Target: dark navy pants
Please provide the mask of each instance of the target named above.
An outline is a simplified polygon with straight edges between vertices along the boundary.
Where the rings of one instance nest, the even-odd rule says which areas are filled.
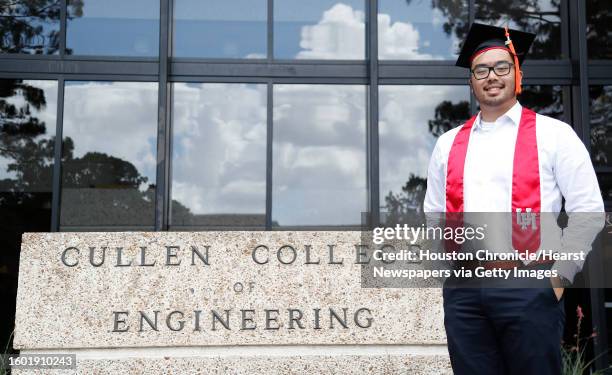
[[[545,375],[561,375],[561,359],[560,348],[565,321],[564,298],[558,301],[548,278],[537,280],[535,287],[520,287],[516,280],[496,281],[495,287],[474,278],[460,281],[448,279],[443,290],[445,315],[444,320],[448,343],[448,349],[454,374],[459,375],[528,375],[532,374]]]

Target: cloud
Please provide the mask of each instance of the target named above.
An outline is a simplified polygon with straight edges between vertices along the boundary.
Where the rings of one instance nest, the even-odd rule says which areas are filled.
[[[147,176],[150,184],[155,184],[156,168],[157,118],[158,98],[157,83],[139,82],[114,82],[110,83],[92,82],[77,83],[68,81],[65,88],[64,130],[62,136],[73,138],[75,147],[74,151],[75,157],[81,157],[88,152],[101,152],[130,162],[137,168],[141,175]],[[146,189],[145,185],[140,189]]]
[[[365,85],[275,85],[274,98],[275,109],[274,113],[273,204],[273,219],[283,225],[339,225],[360,224],[360,213],[366,210],[366,115],[365,111],[366,95]]]
[[[380,90],[380,117],[379,121],[380,155],[381,204],[384,205],[384,198],[390,190],[396,193],[401,192],[401,188],[405,183],[411,173],[426,178],[428,164],[436,139],[428,130],[428,121],[434,118],[436,106],[444,100],[450,100],[455,104],[464,100],[469,101],[469,92],[466,86],[382,86]]]
[[[432,11],[432,25],[436,28],[441,28],[441,26],[445,23],[446,19],[446,18],[441,10],[437,8],[433,8]]]
[[[379,59],[395,59],[400,60],[404,59],[419,60],[425,60],[438,59],[442,58],[428,54],[419,52],[419,48],[428,42],[420,42],[421,37],[419,32],[413,24],[405,22],[398,21],[391,23],[391,16],[387,14],[382,13],[378,15],[379,51]]]
[[[386,14],[379,14],[378,18],[379,42],[379,57],[387,59],[414,59],[420,57],[418,50],[419,33],[413,25],[409,23],[397,22],[391,24],[391,17]]]
[[[351,6],[341,3],[337,3],[323,13],[320,19],[315,25],[302,26],[300,46],[302,50],[295,57],[299,59],[365,59],[365,13],[359,10],[354,10]],[[419,52],[419,47],[427,45],[428,41],[422,41],[419,32],[413,24],[405,22],[397,22],[391,23],[391,16],[383,13],[378,15],[379,51],[379,59],[437,59],[442,58],[433,55]],[[434,21],[439,19],[434,12]]]
[[[359,224],[359,213],[365,209],[365,86],[314,85],[274,85],[273,219],[283,225]],[[226,213],[265,213],[266,117],[266,90],[264,85],[230,84],[187,84],[177,83],[174,87],[175,104],[174,109],[173,179],[172,196],[197,214]]]
[[[350,6],[342,3],[337,3],[327,10],[323,12],[322,17],[317,24],[302,26],[300,46],[303,50],[295,56],[299,59],[365,59],[365,16],[363,11],[355,10]]]
[[[264,59],[268,57],[264,54],[260,53],[249,53],[251,54],[247,54],[244,58],[249,59]]]
[[[242,84],[193,84],[175,83],[174,87],[173,128],[173,173],[172,198],[187,206],[194,214],[243,213],[265,213],[266,129],[266,85]]]

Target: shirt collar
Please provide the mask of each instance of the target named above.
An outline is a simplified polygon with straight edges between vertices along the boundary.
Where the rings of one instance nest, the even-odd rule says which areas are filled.
[[[497,123],[501,121],[507,122],[507,120],[511,120],[508,122],[518,126],[521,117],[522,111],[522,107],[518,101],[508,111],[498,118],[495,122]],[[475,121],[473,129],[482,129],[481,118],[481,113],[479,112]]]

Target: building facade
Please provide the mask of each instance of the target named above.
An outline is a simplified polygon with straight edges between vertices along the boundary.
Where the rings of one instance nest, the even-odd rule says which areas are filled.
[[[0,105],[0,232],[3,321],[13,322],[21,232],[35,231],[113,231],[218,230],[359,229],[366,211],[371,226],[385,221],[381,213],[420,212],[425,191],[427,163],[437,137],[477,112],[477,103],[470,95],[466,70],[454,66],[460,43],[473,21],[503,26],[538,33],[524,68],[524,92],[519,98],[523,105],[571,124],[591,153],[607,209],[612,206],[612,106],[612,2],[605,0],[530,0],[497,2],[488,0],[130,0],[23,0],[1,4]],[[574,303],[587,304],[594,326],[601,330],[612,316],[612,292],[597,290],[574,290],[566,308],[569,316]],[[600,333],[594,349],[600,353],[607,347],[608,335]],[[1,331],[3,343],[9,337],[12,326],[4,324]],[[608,359],[603,355],[597,361],[602,367]]]

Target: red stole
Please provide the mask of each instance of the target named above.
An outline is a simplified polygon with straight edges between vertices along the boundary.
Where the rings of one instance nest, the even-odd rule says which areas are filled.
[[[537,251],[540,244],[539,214],[541,209],[541,201],[539,167],[538,152],[536,134],[536,113],[523,107],[516,140],[513,164],[511,213],[512,211],[512,242],[514,249],[524,253]],[[476,118],[476,115],[464,124],[455,137],[449,154],[446,181],[446,212],[447,226],[457,227],[463,225],[464,197],[464,188],[463,179],[465,162],[471,130]]]

